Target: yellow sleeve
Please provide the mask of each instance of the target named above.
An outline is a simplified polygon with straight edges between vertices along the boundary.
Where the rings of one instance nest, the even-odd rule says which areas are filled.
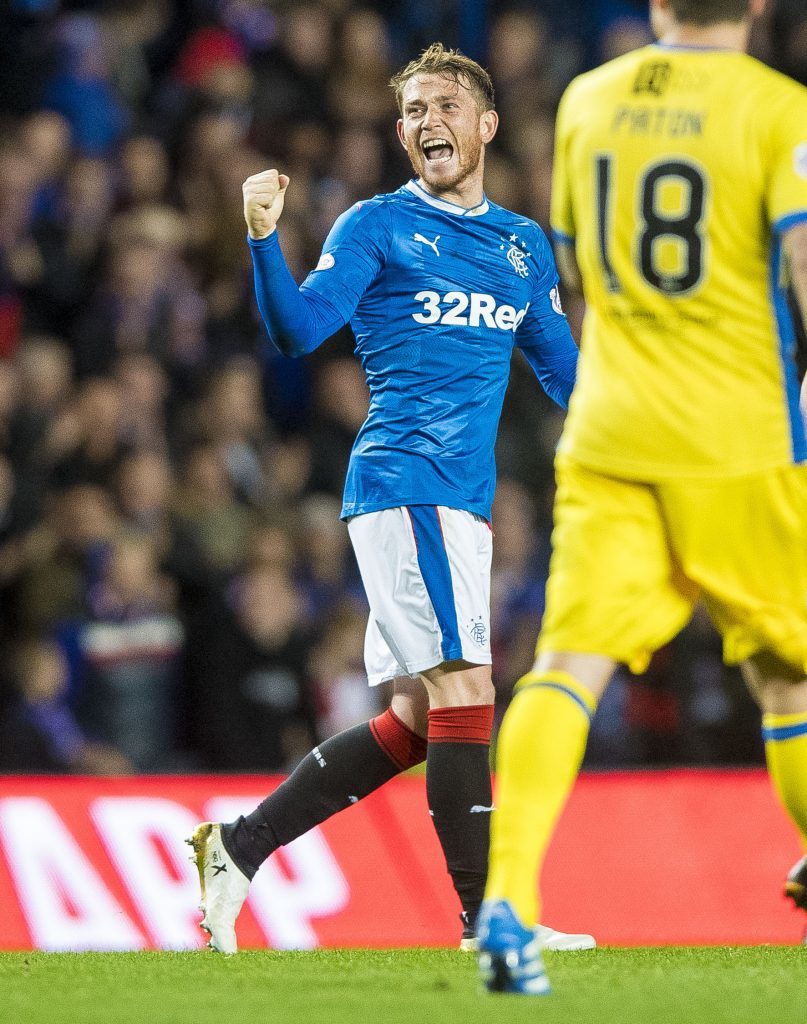
[[[554,240],[562,242],[573,242],[576,235],[569,174],[568,148],[569,144],[569,114],[573,84],[566,91],[561,100],[556,120],[550,220]]]
[[[783,230],[796,220],[807,219],[807,90],[797,85],[792,90],[788,89],[785,101],[779,105],[772,126],[767,211],[769,222],[775,230]]]

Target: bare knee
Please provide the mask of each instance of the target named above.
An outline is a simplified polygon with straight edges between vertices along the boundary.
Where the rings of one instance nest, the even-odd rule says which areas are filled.
[[[761,652],[741,664],[742,675],[751,693],[763,712],[773,714],[795,714],[807,712],[807,680],[802,672],[768,652]]]
[[[597,700],[602,696],[616,668],[616,663],[610,658],[601,655],[570,652],[555,652],[543,651],[538,654],[534,667],[535,672],[547,672],[551,671],[566,672],[591,692]]]
[[[467,662],[457,661],[445,663],[422,674],[431,708],[472,706],[493,704],[495,700],[495,692],[489,665],[473,665]]]
[[[421,680],[407,677],[400,677],[395,680],[393,686],[393,695],[389,705],[395,714],[407,727],[418,735],[425,738],[428,731],[428,721],[429,695]]]

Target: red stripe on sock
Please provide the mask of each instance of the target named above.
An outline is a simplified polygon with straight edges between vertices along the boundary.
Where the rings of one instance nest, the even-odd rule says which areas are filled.
[[[494,715],[494,704],[430,709],[428,713],[428,742],[472,743],[488,745],[490,741]]]
[[[383,713],[370,721],[369,725],[373,735],[379,745],[392,762],[402,770],[413,767],[423,762],[426,757],[427,741],[412,730],[389,708]]]

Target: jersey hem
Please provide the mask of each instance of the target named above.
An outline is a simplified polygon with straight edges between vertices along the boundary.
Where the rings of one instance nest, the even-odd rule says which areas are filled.
[[[357,516],[399,507],[420,506],[443,507],[478,515],[489,523],[491,519],[491,506],[476,503],[464,502],[459,503],[456,499],[427,498],[419,497],[404,499],[389,499],[376,502],[365,502],[343,503],[340,519],[345,520]]]

